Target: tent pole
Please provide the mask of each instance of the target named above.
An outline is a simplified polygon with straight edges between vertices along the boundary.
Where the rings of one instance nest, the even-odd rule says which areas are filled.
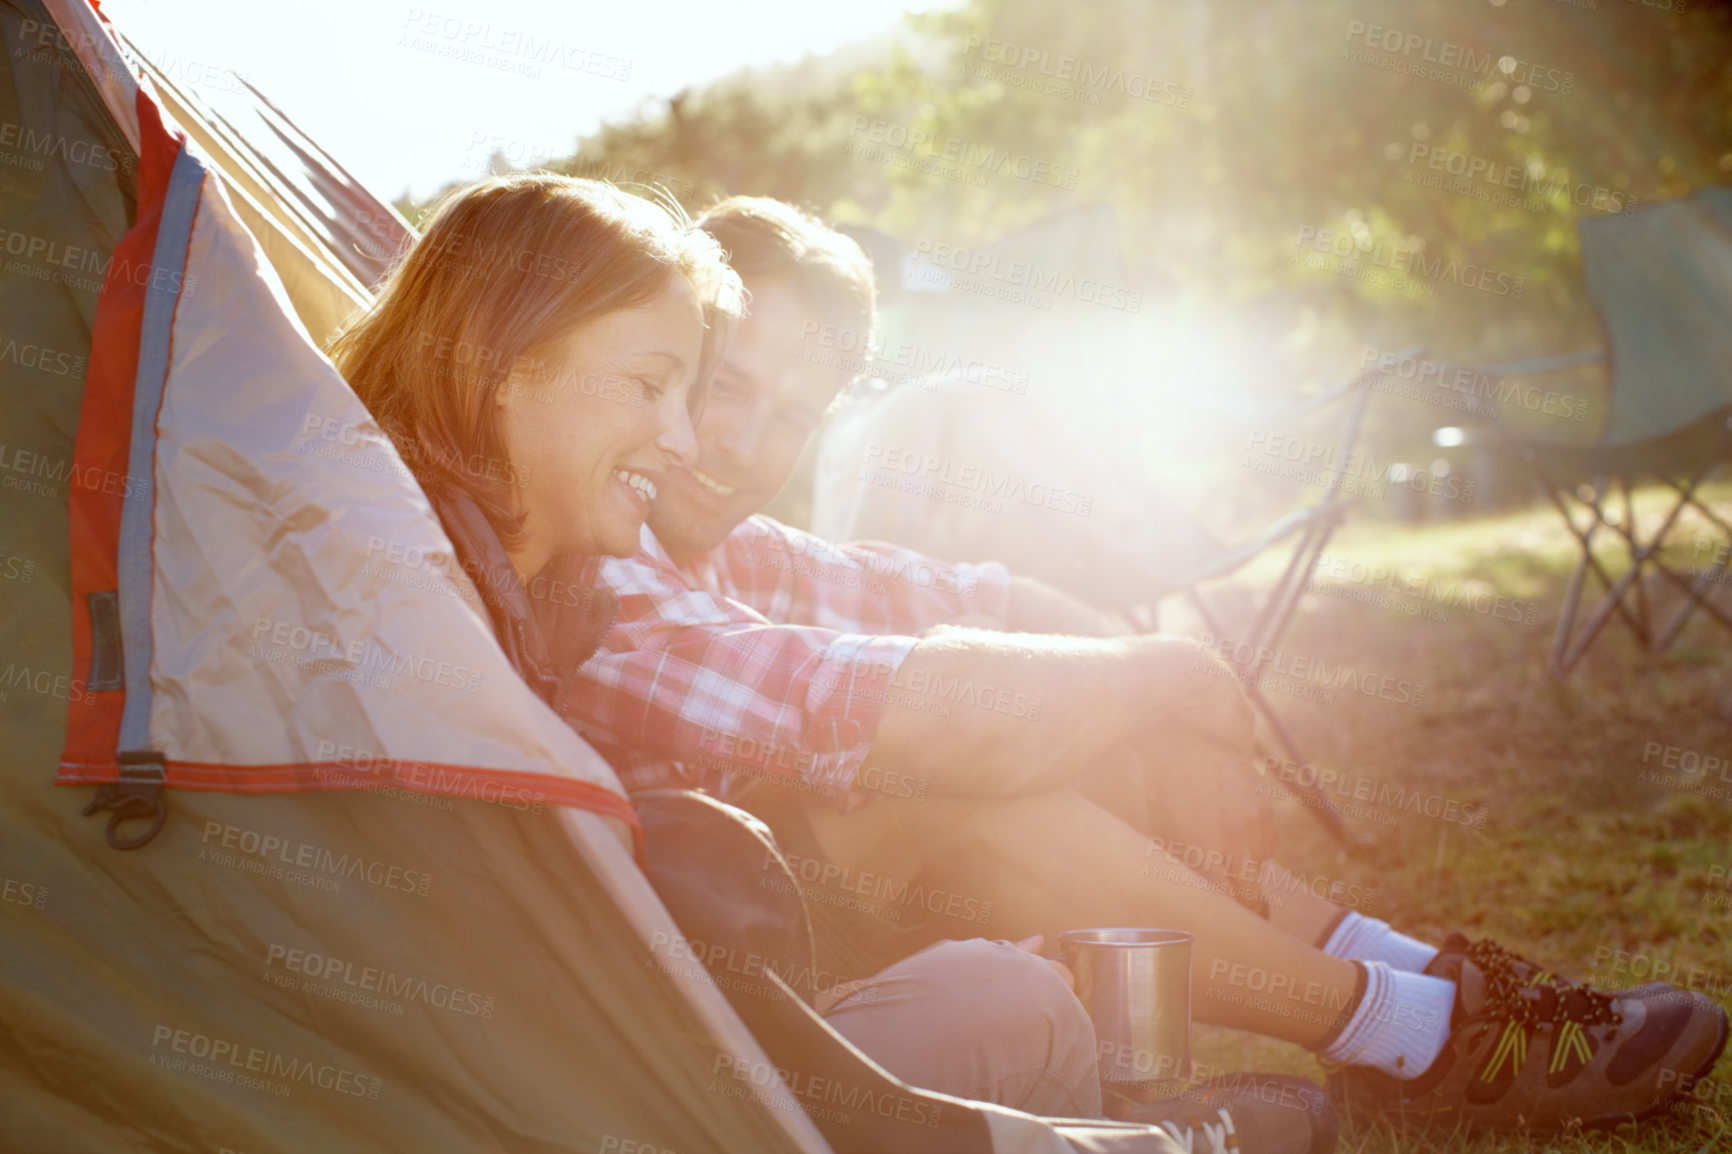
[[[1242,671],[1237,679],[1256,711],[1268,725],[1280,747],[1297,764],[1305,764],[1305,759],[1296,742],[1274,711],[1256,683],[1253,675]],[[1307,784],[1299,774],[1293,785],[1309,799],[1306,806],[1333,837],[1345,847],[1354,843],[1340,817],[1330,805],[1316,779]],[[1224,631],[1193,587],[1186,591],[1210,631],[1217,636],[1224,636]]]

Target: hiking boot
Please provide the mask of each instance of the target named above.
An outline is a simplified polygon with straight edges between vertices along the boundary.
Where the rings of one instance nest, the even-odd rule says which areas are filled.
[[[1438,958],[1434,975],[1456,982],[1456,999],[1446,1046],[1431,1067],[1413,1079],[1399,1080],[1369,1067],[1345,1066],[1329,1075],[1330,1092],[1343,1112],[1425,1124],[1463,1125],[1471,1131],[1523,1130],[1549,1132],[1577,1124],[1588,1127],[1609,1126],[1660,1112],[1678,1088],[1709,1072],[1727,1041],[1727,1016],[1719,1006],[1701,995],[1667,988],[1637,997],[1563,982],[1520,961],[1490,942],[1477,942]]]
[[[1460,933],[1452,933],[1439,948],[1439,956],[1422,971],[1433,976],[1444,976],[1442,968],[1451,964],[1449,960],[1451,955],[1466,955],[1470,949],[1477,949],[1487,954],[1500,957],[1508,962],[1517,980],[1522,983],[1541,982],[1563,986],[1584,986],[1588,984],[1564,978],[1554,972],[1511,951],[1490,939],[1473,942]],[[1670,984],[1662,981],[1652,981],[1620,991],[1599,987],[1605,991],[1626,998],[1634,997],[1639,998],[1673,989]]]
[[[1147,1104],[1132,1103],[1103,1087],[1107,1113],[1116,1120],[1159,1127],[1190,1154],[1328,1154],[1336,1149],[1338,1126],[1335,1112],[1322,1088],[1303,1078],[1281,1075],[1246,1073],[1213,1079],[1182,1091],[1177,1096]]]

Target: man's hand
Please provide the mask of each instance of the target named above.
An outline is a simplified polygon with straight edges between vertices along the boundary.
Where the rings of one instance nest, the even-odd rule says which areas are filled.
[[[1042,958],[1074,993],[1076,986],[1075,976],[1064,963],[1053,958],[1043,956]],[[1038,934],[1013,943],[1014,947],[1029,953],[1039,955],[1044,944],[1044,935]]]

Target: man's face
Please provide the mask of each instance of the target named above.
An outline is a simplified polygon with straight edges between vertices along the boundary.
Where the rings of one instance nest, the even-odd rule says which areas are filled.
[[[801,338],[824,323],[791,284],[774,280],[750,286],[751,300],[731,346],[714,379],[697,428],[698,456],[695,465],[670,464],[648,517],[650,527],[675,561],[683,564],[720,544],[734,527],[767,504],[788,481],[806,444],[832,400],[853,374],[846,368],[830,364],[816,341]]]

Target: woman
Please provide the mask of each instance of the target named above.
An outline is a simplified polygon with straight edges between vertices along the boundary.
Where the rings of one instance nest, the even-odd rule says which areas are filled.
[[[369,309],[333,343],[332,358],[399,450],[433,503],[489,611],[500,642],[524,676],[550,705],[611,620],[611,600],[592,591],[585,569],[593,556],[633,554],[650,503],[669,464],[688,462],[695,448],[689,412],[707,379],[731,320],[739,315],[742,289],[715,242],[660,206],[606,184],[547,175],[512,175],[486,180],[455,193],[433,214],[420,241],[401,258]]]
[[[527,681],[554,707],[613,619],[612,596],[593,587],[592,558],[632,555],[664,472],[696,460],[690,414],[741,310],[742,289],[713,238],[669,211],[600,183],[539,174],[489,179],[458,192],[434,214],[422,239],[399,261],[370,309],[333,345],[332,356],[426,490],[491,615],[498,639]],[[951,943],[923,963],[966,966],[992,1009],[993,1041],[1006,1037],[998,1022],[1015,1016],[1023,1025],[1000,1058],[1016,1065],[1016,1102],[1070,1114],[1099,1112],[1093,1034],[1078,1003],[1037,957],[986,943]],[[738,821],[720,837],[655,840],[670,819],[641,806],[653,879],[687,935],[712,942],[714,919],[762,898],[767,845],[720,861],[691,859],[754,826]],[[833,1036],[813,1035],[810,1020],[789,1020],[768,997],[735,995],[735,1005],[762,1042],[794,1046],[789,1065],[864,1085],[879,1077]],[[839,1149],[874,1143],[912,1150],[951,1148],[955,1134],[873,1118],[865,1125],[825,1128]],[[865,993],[902,1001],[897,1022],[930,1020],[935,1008],[907,995],[910,973],[886,973]],[[889,1046],[915,1043],[910,1030],[882,1020]],[[706,881],[674,894],[659,881],[682,873]],[[1127,1132],[1134,1148],[1168,1148],[1157,1136]],[[1044,996],[1030,997],[1029,967],[1046,983]],[[672,864],[657,861],[658,843],[676,858]],[[809,936],[796,898],[793,917]],[[725,868],[748,858],[749,872]],[[968,1124],[957,1112],[943,1126]],[[952,1032],[940,1044],[965,1044]]]
[[[592,589],[588,561],[603,553],[631,556],[664,470],[695,452],[690,411],[741,308],[741,287],[714,240],[664,208],[600,182],[547,175],[508,175],[469,185],[446,200],[379,290],[373,305],[335,341],[330,355],[426,490],[517,669],[551,706],[611,621],[611,598]],[[628,847],[630,830],[609,819]]]
[[[469,187],[445,202],[381,289],[376,302],[332,347],[335,361],[430,494],[462,493],[470,498],[495,528],[521,580],[529,583],[555,556],[633,553],[658,480],[669,462],[687,460],[695,447],[687,404],[708,375],[726,321],[740,314],[741,284],[708,234],[680,225],[664,208],[601,183],[538,174],[494,178]]]

